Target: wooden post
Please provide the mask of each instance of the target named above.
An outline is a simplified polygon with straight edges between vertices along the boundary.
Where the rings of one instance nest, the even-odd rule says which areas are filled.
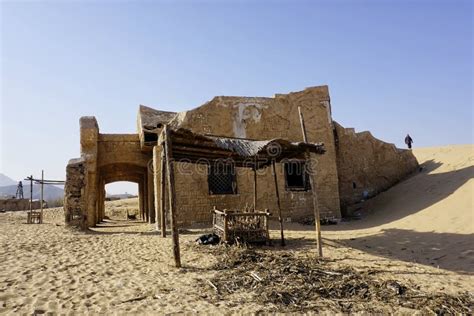
[[[143,198],[144,204],[143,202],[144,212],[144,221],[147,222],[149,221],[149,216],[148,197],[148,173],[146,172],[144,176],[144,178],[143,183],[144,181],[143,190]]]
[[[160,211],[161,217],[160,215],[161,229],[161,235],[162,237],[166,237],[166,184],[165,178],[166,180],[166,155],[165,153],[166,149],[164,143],[163,143],[161,152],[160,171]]]
[[[39,222],[42,223],[43,219],[43,206],[44,188],[44,170],[42,170],[41,181],[41,186],[40,203],[40,210],[41,210]]]
[[[144,220],[144,203],[143,192],[144,180],[142,179],[140,179],[139,186],[139,206],[140,216],[142,220],[143,222]]]
[[[176,267],[179,268],[181,267],[180,251],[179,242],[179,234],[176,220],[175,197],[175,191],[174,174],[172,156],[172,143],[170,138],[170,134],[167,126],[165,124],[164,131],[166,156],[168,187],[169,192],[170,208],[170,222],[172,234],[173,253]]]
[[[30,213],[32,213],[32,209],[33,197],[33,177],[31,174],[30,179]]]
[[[277,200],[278,214],[279,218],[278,216],[280,226],[281,244],[281,246],[285,246],[284,234],[283,229],[283,223],[281,209],[281,205],[279,191],[277,176],[276,171],[275,160],[273,160],[272,163],[273,174],[274,174],[275,189]]]
[[[313,208],[315,216],[315,223],[317,234],[317,243],[319,256],[321,257],[323,256],[322,247],[321,231],[320,216],[319,208],[316,189],[316,182],[313,177],[314,170],[310,156],[309,151],[306,151],[306,162],[310,167],[311,174],[309,178],[310,178],[310,183],[312,191],[313,204]],[[301,125],[304,142],[308,143],[303,115],[300,107],[298,107],[299,116]]]
[[[228,235],[228,219],[227,210],[225,209],[223,210],[224,216],[223,224],[224,228],[223,236],[224,242],[226,242],[227,244],[229,236]]]
[[[27,215],[27,223],[30,224],[32,223],[32,212],[33,194],[33,178],[32,174],[29,178],[30,182],[30,209],[28,214]]]
[[[268,214],[264,216],[265,228],[267,235],[267,242],[269,246],[273,244],[272,243],[270,236],[269,229],[269,215],[267,215],[271,213],[269,213],[269,209],[265,209],[264,212]]]
[[[255,158],[255,164],[253,169],[254,181],[254,195],[253,200],[254,198],[253,209],[255,213],[257,209],[257,164],[258,160],[257,159],[257,155]]]

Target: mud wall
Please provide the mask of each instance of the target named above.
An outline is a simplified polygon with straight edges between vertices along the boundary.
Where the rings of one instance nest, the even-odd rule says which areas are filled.
[[[309,142],[324,142],[327,151],[324,155],[314,157],[317,159],[316,178],[320,209],[322,217],[340,217],[337,168],[329,94],[327,86],[309,88],[300,92],[278,95],[273,98],[217,97],[200,107],[190,111],[179,113],[171,125],[190,129],[194,132],[232,137],[241,137],[261,140],[265,139],[280,138],[296,141],[302,141],[302,135],[298,113],[298,105],[303,108]],[[242,169],[237,174],[237,195],[212,195],[208,193],[207,169],[195,172],[196,166],[178,165],[176,175],[177,208],[179,212],[178,220],[183,223],[210,221],[210,210],[214,205],[219,209],[233,209],[253,204],[253,171]],[[286,191],[283,166],[279,164],[277,170],[284,218],[294,219],[313,215],[311,191]],[[259,172],[258,181],[258,208],[268,208],[276,215],[276,202],[273,177],[270,169],[265,169]],[[193,172],[182,171],[192,169]]]
[[[30,208],[30,200],[28,199],[0,199],[0,210],[10,211],[14,211],[29,210]],[[40,201],[33,201],[32,205],[32,209],[37,209],[41,208]]]
[[[65,221],[67,225],[83,228],[87,226],[86,199],[86,187],[87,175],[86,164],[83,159],[77,158],[79,159],[71,159],[66,168],[66,181],[64,189],[65,194],[64,201]]]
[[[358,202],[364,199],[372,197],[392,186],[403,179],[418,168],[418,163],[415,157],[410,150],[398,149],[392,144],[384,142],[372,136],[370,132],[363,132],[357,133],[351,128],[345,128],[334,121],[335,129],[335,134],[337,145],[337,160],[339,184],[339,191],[341,202],[341,209],[344,214],[350,211],[349,206]]]

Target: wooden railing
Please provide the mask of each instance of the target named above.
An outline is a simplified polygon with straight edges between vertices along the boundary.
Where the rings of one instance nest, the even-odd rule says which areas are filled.
[[[228,243],[240,242],[257,243],[270,243],[268,223],[269,216],[271,215],[267,209],[263,212],[259,211],[251,212],[241,212],[225,210],[221,211],[214,208],[211,212],[213,216],[213,227],[216,234],[220,236],[221,240]]]

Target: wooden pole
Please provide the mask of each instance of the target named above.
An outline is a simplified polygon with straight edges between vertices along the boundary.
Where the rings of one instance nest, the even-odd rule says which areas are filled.
[[[40,223],[42,223],[43,217],[43,206],[44,188],[44,170],[42,170],[41,181],[41,186],[40,203],[40,208],[41,212],[40,217]]]
[[[172,143],[170,138],[170,134],[167,126],[164,127],[165,133],[165,140],[167,172],[168,185],[170,205],[170,222],[172,234],[173,254],[174,254],[175,266],[179,269],[181,266],[180,252],[179,241],[179,234],[177,225],[176,221],[175,196],[175,191],[174,174],[172,156]]]
[[[166,195],[166,159],[166,155],[165,153],[166,149],[164,144],[163,143],[161,152],[160,171],[160,209],[161,217],[160,215],[161,231],[161,236],[166,238]]]
[[[255,213],[257,209],[257,161],[258,161],[256,156],[255,159],[255,164],[253,169],[254,181],[254,193],[253,200],[254,198],[253,209]]]
[[[27,223],[30,224],[32,223],[32,212],[33,194],[33,176],[31,175],[29,179],[30,179],[30,210],[28,215],[27,216]]]
[[[30,179],[30,214],[32,211],[33,195],[33,177],[31,174]]]
[[[281,207],[279,191],[277,176],[276,171],[275,160],[273,160],[272,163],[273,175],[274,173],[275,190],[277,199],[277,203],[280,228],[281,242],[281,246],[285,246],[284,234],[283,229],[283,222],[282,218]]]
[[[309,151],[306,151],[306,163],[309,165],[311,173],[310,177],[310,183],[312,191],[313,204],[313,208],[315,216],[315,223],[317,234],[317,243],[319,256],[321,257],[323,256],[322,247],[321,231],[320,216],[316,187],[316,182],[313,178],[313,174],[315,170],[313,167],[310,157]],[[303,115],[300,107],[298,107],[299,116],[301,125],[304,142],[308,143]]]

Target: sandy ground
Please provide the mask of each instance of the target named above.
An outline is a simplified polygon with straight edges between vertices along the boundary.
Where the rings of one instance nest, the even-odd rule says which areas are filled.
[[[107,203],[107,213],[112,219],[87,233],[72,230],[64,227],[62,209],[45,210],[45,225],[26,225],[26,212],[0,214],[0,313],[99,313],[173,313],[177,312],[240,313],[261,311],[264,307],[254,302],[251,295],[245,292],[229,300],[217,302],[208,299],[209,289],[202,286],[205,280],[211,278],[217,273],[212,267],[216,259],[206,251],[201,251],[193,242],[205,229],[188,230],[181,235],[183,269],[177,270],[172,265],[170,238],[163,239],[154,230],[154,225],[125,220],[126,209],[131,213],[136,209],[137,200],[124,200]],[[473,220],[474,172],[474,145],[418,149],[414,151],[423,167],[422,171],[373,199],[361,204],[362,219],[323,227],[324,255],[332,260],[333,264],[350,265],[360,270],[377,270],[381,278],[394,278],[403,282],[412,282],[428,292],[457,293],[461,291],[474,291],[474,224]],[[299,254],[316,253],[313,227],[292,223],[286,225],[287,248],[282,250],[276,241],[274,247],[266,247],[264,251],[283,251]],[[272,230],[271,234],[276,240],[279,231]]]

